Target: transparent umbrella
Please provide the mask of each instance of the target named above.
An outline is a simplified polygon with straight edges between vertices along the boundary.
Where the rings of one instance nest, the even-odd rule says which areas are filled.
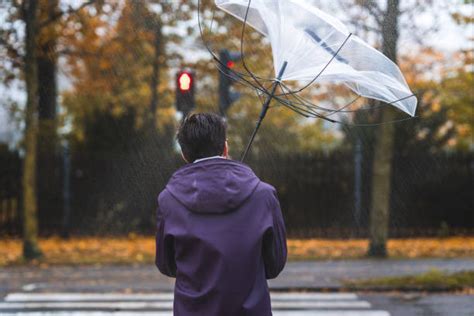
[[[416,114],[417,99],[408,86],[398,66],[383,54],[349,31],[345,25],[336,18],[301,0],[215,0],[216,6],[243,22],[242,34],[247,24],[265,36],[271,44],[275,77],[270,79],[261,78],[250,71],[245,62],[245,57],[242,49],[242,61],[246,73],[231,71],[234,78],[256,89],[266,96],[257,124],[241,159],[244,160],[273,99],[298,113],[308,117],[316,117],[335,122],[330,116],[343,111],[352,104],[355,100],[343,106],[318,106],[298,94],[315,83],[328,83],[346,86],[358,96],[382,101],[395,107],[412,117]],[[297,82],[298,88],[291,89],[287,82]],[[264,81],[274,82],[269,89],[265,88]],[[277,86],[283,93],[276,94]]]

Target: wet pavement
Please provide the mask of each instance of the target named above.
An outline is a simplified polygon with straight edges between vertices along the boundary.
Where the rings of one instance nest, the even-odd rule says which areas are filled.
[[[90,266],[10,267],[0,269],[0,295],[10,292],[25,291],[100,291],[132,291],[136,292],[171,291],[175,280],[161,275],[153,265],[132,265],[130,266]],[[276,279],[269,282],[271,288],[275,290],[283,289],[334,290],[341,286],[341,281],[351,279],[362,279],[375,277],[394,276],[423,273],[434,269],[446,272],[453,272],[465,270],[474,270],[474,259],[427,259],[405,260],[367,260],[324,261],[309,261],[289,262],[280,276]]]
[[[360,298],[364,300],[369,301],[374,309],[383,309],[393,316],[474,316],[474,295],[460,294],[453,294],[445,293],[441,294],[415,293],[386,293],[384,294],[361,294]]]
[[[50,295],[98,295],[171,295],[175,280],[161,275],[153,265],[131,265],[125,266],[109,265],[107,266],[77,266],[9,267],[0,269],[0,310],[0,315],[87,315],[78,311],[75,302],[45,301],[54,313],[32,302],[30,298],[14,301],[15,295],[39,295],[43,293]],[[290,302],[292,309],[287,309],[285,298],[278,303],[281,309],[277,310],[276,316],[320,315],[325,316],[345,315],[349,316],[428,315],[447,315],[474,316],[474,295],[443,293],[334,293],[336,299],[318,298]],[[289,262],[284,271],[277,279],[270,281],[270,288],[278,295],[292,295],[301,290],[320,291],[339,291],[342,280],[389,276],[396,276],[423,273],[434,269],[446,272],[453,272],[465,270],[474,270],[474,259],[417,259],[415,260],[368,260],[312,261]],[[170,315],[170,298],[164,303],[168,311],[155,312],[163,309],[159,302],[146,302],[140,297],[131,301],[108,302],[86,301],[79,304],[85,305],[89,315]],[[313,307],[313,311],[306,309],[297,309],[302,306]],[[352,295],[350,299],[343,295]],[[117,304],[123,308],[116,309]],[[138,314],[136,308],[141,308]]]
[[[138,293],[128,294],[106,293],[12,293],[0,300],[0,315],[36,316],[53,315],[109,316],[113,315],[128,316],[171,316],[173,307],[173,293],[154,293],[148,294]],[[284,293],[280,292],[271,294],[273,316],[389,316],[388,311],[373,309],[370,303],[359,298],[358,294],[350,293]]]
[[[331,293],[297,292],[271,292],[273,316],[280,316],[419,316],[470,316],[474,315],[474,296],[465,294],[394,293],[351,293],[343,292]],[[41,292],[20,292],[10,293],[0,299],[0,315],[33,316],[66,316],[165,316],[172,316],[173,294],[169,292],[139,293],[106,293],[88,292],[83,293],[73,292],[69,293]]]

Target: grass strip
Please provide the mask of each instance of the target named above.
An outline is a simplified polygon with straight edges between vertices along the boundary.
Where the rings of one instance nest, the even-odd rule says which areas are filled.
[[[382,289],[387,290],[406,290],[435,291],[452,291],[470,289],[474,289],[474,271],[464,271],[453,273],[447,273],[434,269],[425,273],[417,275],[373,278],[361,280],[352,280],[344,282],[344,286],[352,290],[378,290]]]

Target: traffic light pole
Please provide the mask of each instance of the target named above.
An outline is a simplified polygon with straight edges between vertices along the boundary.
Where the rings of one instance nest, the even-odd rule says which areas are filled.
[[[232,73],[232,68],[234,67],[234,63],[241,58],[241,54],[238,52],[230,52],[226,49],[222,49],[219,54],[219,58],[222,64],[219,67],[219,111],[222,117],[225,117],[227,112],[230,107],[235,101],[239,99],[240,93],[231,91],[231,87],[236,80]]]
[[[284,61],[284,62],[276,80],[275,81],[272,86],[271,91],[262,107],[262,109],[257,122],[254,130],[248,143],[244,152],[243,153],[241,158],[241,162],[245,162],[244,161],[250,149],[256,135],[269,108],[269,106],[275,94],[276,89],[281,80],[282,77],[285,70],[287,66],[287,61]]]

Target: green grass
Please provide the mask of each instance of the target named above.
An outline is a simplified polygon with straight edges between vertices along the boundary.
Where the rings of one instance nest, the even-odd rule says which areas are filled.
[[[464,271],[450,274],[442,272],[438,270],[432,270],[430,271],[419,275],[415,275],[394,277],[387,277],[359,280],[353,280],[344,282],[344,285],[351,289],[357,290],[372,289],[403,290],[409,289],[424,290],[451,290],[474,289],[474,271]]]

